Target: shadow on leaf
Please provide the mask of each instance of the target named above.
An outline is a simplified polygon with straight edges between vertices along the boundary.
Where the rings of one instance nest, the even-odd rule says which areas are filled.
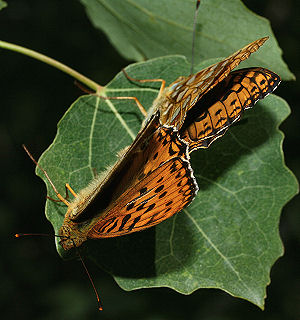
[[[276,133],[276,121],[271,113],[263,106],[263,102],[259,102],[254,110],[247,111],[246,117],[242,119],[242,122],[238,122],[234,127],[229,128],[229,131],[225,133],[225,135],[212,144],[213,145],[206,150],[198,150],[191,155],[191,163],[199,186],[200,192],[210,187],[211,183],[210,181],[216,181],[238,163],[242,157],[255,152],[255,149],[261,146]]]

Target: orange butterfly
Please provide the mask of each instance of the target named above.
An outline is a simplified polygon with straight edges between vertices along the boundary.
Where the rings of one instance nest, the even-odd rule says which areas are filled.
[[[256,51],[268,38],[262,38],[250,44],[222,61],[211,66],[193,75],[179,78],[169,86],[165,88],[163,83],[159,95],[155,101],[141,130],[132,144],[117,163],[108,172],[100,177],[96,177],[88,186],[77,194],[67,184],[66,186],[76,198],[70,204],[54,189],[59,197],[68,207],[63,224],[59,232],[61,238],[60,243],[65,250],[80,246],[85,240],[119,236],[146,229],[163,221],[178,212],[190,203],[197,193],[198,189],[189,160],[189,153],[199,148],[207,148],[214,140],[223,135],[230,125],[239,119],[244,110],[253,106],[257,100],[261,99],[274,90],[280,82],[279,76],[265,68],[250,68],[231,72],[240,62],[248,58],[251,53]]]
[[[155,114],[141,131],[122,159],[116,163],[104,179],[96,178],[69,203],[64,222],[60,230],[61,244],[65,250],[79,246],[89,238],[104,238],[118,236],[145,229],[161,222],[179,211],[192,201],[198,189],[189,160],[188,145],[178,137],[177,131],[172,127],[160,126],[158,114]]]

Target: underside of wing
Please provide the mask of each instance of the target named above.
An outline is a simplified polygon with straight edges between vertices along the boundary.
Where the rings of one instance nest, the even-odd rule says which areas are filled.
[[[264,68],[248,68],[231,72],[230,75],[201,98],[187,114],[186,118],[180,132],[180,137],[186,141],[189,145],[189,151],[191,152],[199,148],[207,148],[215,140],[224,134],[230,125],[239,120],[244,110],[252,107],[258,100],[263,98],[274,91],[280,82],[280,77],[276,74]]]
[[[162,124],[173,125],[179,129],[183,122],[187,111],[205,94],[228,76],[231,71],[239,65],[242,61],[247,59],[253,52],[257,51],[260,46],[269,38],[267,37],[256,40],[244,47],[222,61],[208,67],[193,75],[186,77],[180,77],[166,89],[167,96],[166,97],[166,103],[162,105],[160,120]]]

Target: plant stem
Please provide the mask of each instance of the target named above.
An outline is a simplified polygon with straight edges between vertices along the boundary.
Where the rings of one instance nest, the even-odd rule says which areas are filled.
[[[39,60],[56,68],[68,74],[89,88],[93,90],[94,90],[98,95],[102,89],[103,91],[103,87],[71,68],[58,61],[47,56],[30,49],[7,42],[3,41],[0,40],[0,48],[2,48],[17,52],[31,57],[37,60]]]

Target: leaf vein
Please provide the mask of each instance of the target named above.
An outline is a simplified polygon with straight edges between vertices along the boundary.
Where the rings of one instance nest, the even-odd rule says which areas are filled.
[[[90,132],[89,139],[89,144],[88,161],[88,165],[90,169],[92,174],[93,174],[92,169],[92,152],[93,136],[96,122],[97,114],[98,111],[100,98],[97,98],[96,101],[94,112],[92,120]]]
[[[105,101],[114,114],[116,118],[120,121],[121,124],[127,132],[130,137],[134,140],[136,136],[133,132],[129,127],[125,121],[117,110],[113,104],[110,100],[105,100]]]
[[[189,213],[185,208],[183,211],[192,222],[200,233],[211,246],[215,251],[223,260],[229,267],[237,277],[240,280],[238,281],[242,281],[242,279],[240,277],[239,273],[234,267],[228,259],[223,254],[218,248],[206,234],[198,224],[194,218]]]

